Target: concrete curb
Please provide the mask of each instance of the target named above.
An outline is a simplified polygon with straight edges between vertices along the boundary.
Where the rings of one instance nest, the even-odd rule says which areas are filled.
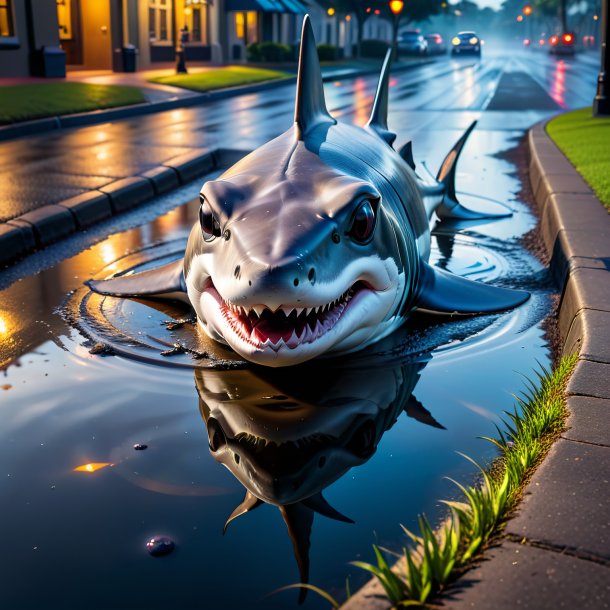
[[[534,474],[515,515],[507,523],[502,544],[488,551],[483,559],[441,597],[442,606],[450,610],[480,609],[513,610],[517,607],[544,609],[563,607],[595,610],[607,606],[610,596],[610,494],[607,474],[610,470],[610,265],[610,215],[572,165],[549,137],[543,121],[530,129],[528,136],[530,155],[530,181],[541,216],[540,227],[547,251],[551,254],[550,269],[562,294],[559,310],[559,326],[564,355],[579,353],[579,361],[568,385],[569,427]],[[343,606],[341,610],[387,610],[391,606],[375,578],[361,589]]]
[[[52,205],[47,205],[0,224],[0,265],[5,265],[37,249],[41,249],[54,242],[100,221],[149,201],[157,195],[201,177],[218,168],[226,167],[245,155],[248,151],[218,148],[213,150],[198,149],[173,158],[141,175],[120,179],[102,187]]]
[[[154,102],[150,102],[74,114],[57,116],[0,126],[0,142],[26,136],[39,134],[57,129],[87,126],[131,117],[151,114],[164,111],[201,105],[215,101],[275,88],[296,82],[296,76],[227,88],[193,95]],[[368,68],[351,72],[346,71],[323,76],[324,82],[354,78],[379,73],[379,68]],[[407,71],[432,62],[433,60],[393,68],[395,72]]]

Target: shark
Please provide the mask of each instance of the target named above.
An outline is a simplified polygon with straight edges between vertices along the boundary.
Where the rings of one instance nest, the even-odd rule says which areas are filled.
[[[105,295],[181,299],[195,308],[200,329],[211,338],[226,345],[253,364],[274,367],[295,365],[317,358],[358,352],[388,336],[405,322],[416,308],[450,314],[483,314],[513,309],[527,300],[530,293],[468,280],[430,264],[430,224],[435,213],[441,220],[488,218],[507,214],[474,212],[460,203],[455,190],[456,163],[474,122],[450,151],[433,181],[423,179],[416,171],[410,142],[397,151],[393,145],[397,135],[387,127],[391,50],[383,63],[369,121],[362,126],[338,122],[327,110],[319,61],[310,18],[304,17],[296,89],[294,123],[287,131],[245,156],[216,179],[205,182],[200,192],[198,221],[192,228],[183,258],[156,269],[87,283],[92,290]]]
[[[383,436],[403,413],[421,425],[445,430],[415,397],[413,391],[429,358],[414,362],[394,360],[390,363],[373,358],[363,362],[350,357],[322,367],[318,361],[290,368],[254,367],[229,371],[196,369],[195,377],[200,412],[207,429],[209,450],[215,460],[227,468],[245,489],[245,495],[227,519],[224,530],[234,521],[265,505],[277,507],[292,541],[301,583],[308,583],[310,565],[309,554],[311,533],[316,515],[348,524],[354,521],[332,506],[322,492],[353,468],[365,464],[374,454]],[[307,590],[301,589],[302,598]]]

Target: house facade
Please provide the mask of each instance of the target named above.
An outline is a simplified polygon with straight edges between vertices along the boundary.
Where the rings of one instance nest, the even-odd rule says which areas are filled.
[[[176,52],[184,47],[187,63],[234,61],[245,61],[247,45],[254,42],[272,41],[293,44],[299,38],[302,19],[307,10],[301,0],[0,0],[0,77],[37,75],[42,76],[63,76],[67,70],[103,70],[126,71],[167,67],[176,62]]]

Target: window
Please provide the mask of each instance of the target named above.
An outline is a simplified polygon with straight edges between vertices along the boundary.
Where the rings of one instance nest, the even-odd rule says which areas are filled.
[[[0,0],[0,37],[5,38],[9,38],[15,35],[14,31],[12,14],[11,5],[11,0]]]
[[[257,12],[251,11],[247,12],[235,12],[235,32],[237,38],[243,40],[244,44],[248,45],[259,41],[258,30],[258,17]]]
[[[187,0],[184,12],[185,22],[189,29],[190,33],[190,42],[201,43],[205,45],[209,44],[209,5],[205,2]]]
[[[172,41],[173,37],[171,31],[170,1],[166,0],[149,0],[149,38],[151,42],[165,42]]]
[[[59,32],[59,36],[60,40],[71,40],[72,38],[71,2],[71,0],[57,0],[57,8]]]

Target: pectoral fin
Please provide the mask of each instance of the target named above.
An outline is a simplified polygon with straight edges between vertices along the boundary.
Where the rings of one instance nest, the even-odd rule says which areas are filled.
[[[126,275],[104,280],[90,280],[86,283],[94,292],[104,295],[135,297],[150,297],[181,300],[189,303],[183,273],[183,260],[179,259],[156,269],[147,270],[133,275]]]
[[[418,307],[434,311],[453,313],[469,313],[473,314],[497,312],[513,308],[523,303],[529,298],[530,294],[526,291],[510,289],[492,286],[482,282],[469,280],[423,263],[422,281],[418,305]]]

